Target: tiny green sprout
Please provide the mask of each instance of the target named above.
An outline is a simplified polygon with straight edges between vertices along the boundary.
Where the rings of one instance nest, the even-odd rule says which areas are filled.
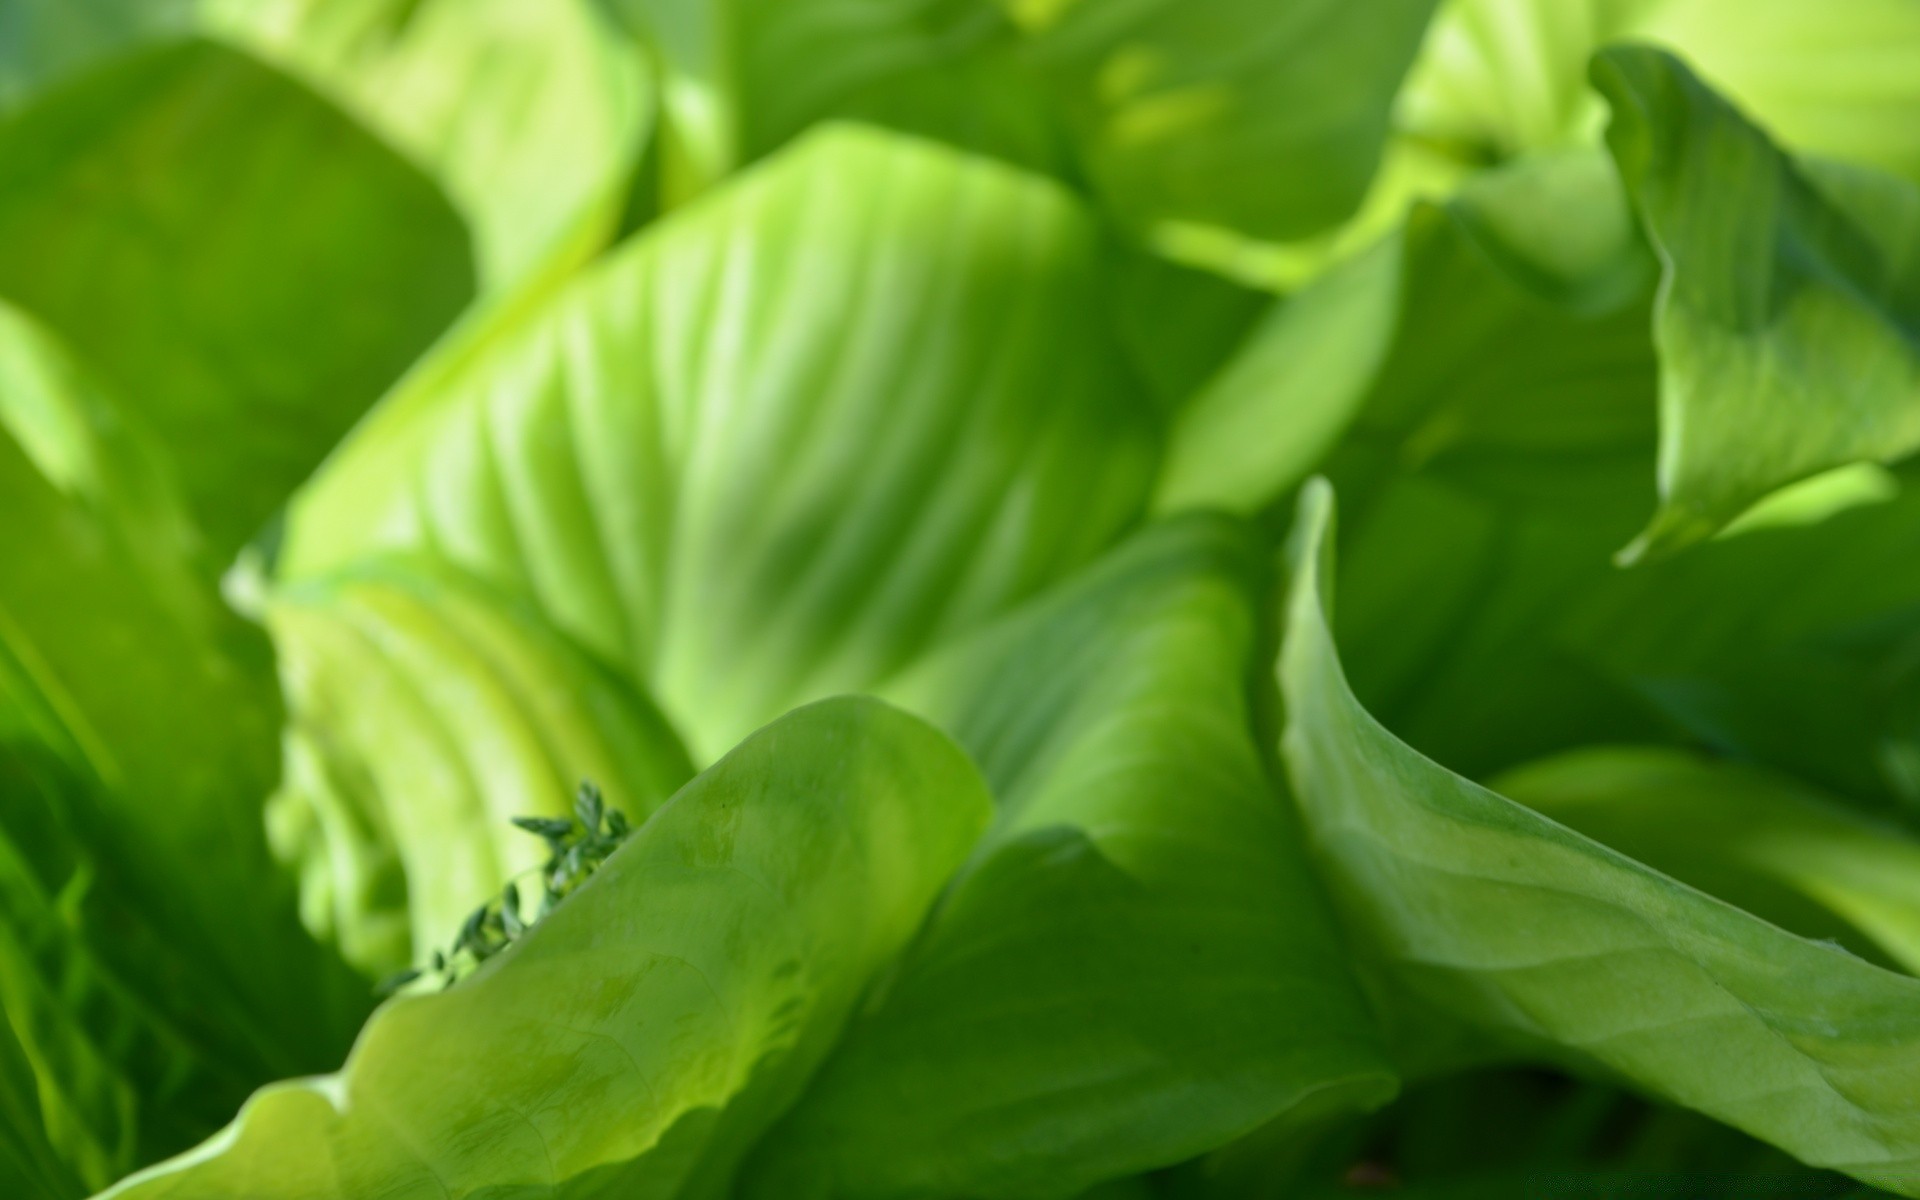
[[[531,923],[524,918],[519,883],[509,880],[499,897],[483,903],[464,920],[448,950],[434,949],[428,968],[414,968],[394,974],[380,984],[376,994],[392,995],[429,974],[439,977],[443,988],[450,988],[474,968],[506,950],[582,884],[634,831],[625,813],[607,807],[602,791],[590,782],[583,782],[575,797],[575,818],[524,816],[511,818],[512,825],[545,841],[549,858],[537,871],[542,881],[539,908]]]

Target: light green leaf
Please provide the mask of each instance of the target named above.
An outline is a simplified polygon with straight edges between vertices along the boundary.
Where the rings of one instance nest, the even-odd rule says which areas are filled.
[[[1721,763],[1677,751],[1652,748],[1582,750],[1524,766],[1493,781],[1500,792],[1616,850],[1804,936],[1834,939],[1858,954],[1914,972],[1920,968],[1920,844],[1893,826],[1865,818],[1787,777],[1744,765]]]
[[[1271,505],[1320,464],[1355,424],[1359,439],[1377,441],[1388,426],[1397,445],[1389,456],[1409,470],[1499,447],[1509,454],[1532,442],[1539,450],[1588,438],[1606,426],[1630,429],[1651,420],[1652,396],[1618,386],[1626,365],[1645,342],[1645,308],[1634,306],[1652,271],[1604,155],[1569,151],[1530,159],[1478,176],[1444,204],[1416,204],[1398,230],[1278,305],[1176,419],[1155,502],[1160,511],[1211,505],[1245,513]]]
[[[336,1197],[501,1194],[723,1196],[739,1153],[798,1094],[872,977],[901,949],[988,819],[991,801],[966,757],[930,727],[870,699],[837,699],[799,710],[759,732],[681,791],[542,924],[448,993],[393,1000],[374,1016],[339,1075],[275,1085],[254,1096],[231,1129],[193,1153],[131,1179],[108,1194],[117,1197]]]
[[[1619,48],[1597,58],[1594,77],[1615,109],[1608,141],[1666,271],[1654,327],[1661,354],[1661,509],[1626,559],[1668,552],[1709,535],[1777,487],[1855,460],[1897,460],[1920,446],[1920,261],[1912,252],[1920,222],[1920,190],[1888,177],[1849,172],[1829,196],[1759,130],[1667,53],[1642,48]]]
[[[861,1197],[1069,1197],[1102,1180],[1173,1164],[1277,1119],[1378,1106],[1396,1087],[1286,810],[1255,746],[1244,684],[1255,646],[1256,538],[1236,524],[1196,517],[1148,530],[1070,584],[974,637],[952,644],[887,692],[951,730],[982,765],[1001,803],[996,829],[916,945],[753,1166],[749,1195]]]
[[[1330,271],[1300,293],[1272,307],[1240,347],[1176,418],[1153,501],[1160,513],[1210,507],[1251,514],[1276,500],[1319,464],[1343,434],[1366,399],[1392,347],[1400,321],[1404,263],[1402,235],[1398,232]]]
[[[1906,0],[1837,0],[1817,5],[1798,0],[1448,0],[1437,16],[1399,104],[1395,122],[1411,137],[1452,146],[1468,158],[1503,158],[1537,148],[1597,141],[1605,110],[1587,80],[1588,59],[1606,44],[1623,40],[1647,41],[1675,51],[1788,145],[1868,164],[1920,180],[1920,10]]]
[[[1382,0],[1367,4],[1322,0],[999,0],[1029,36],[1028,55],[1055,85],[1092,179],[1122,218],[1143,228],[1168,220],[1221,226],[1267,238],[1303,237],[1341,220],[1359,205],[1379,160],[1393,97],[1417,49],[1435,0]]]
[[[649,701],[527,613],[448,573],[395,566],[309,581],[273,595],[267,609],[289,709],[283,785],[267,809],[276,853],[300,868],[303,917],[314,934],[339,941],[345,958],[371,974],[384,974],[425,958],[479,902],[543,859],[542,843],[508,824],[515,815],[568,816],[581,781],[599,785],[611,806],[640,820],[692,775],[685,753]]]
[[[129,403],[126,421],[158,439],[218,559],[254,533],[341,434],[460,308],[471,289],[466,243],[457,219],[429,184],[388,151],[302,88],[226,48],[192,43],[144,51],[51,88],[0,124],[0,294],[51,327]]]
[[[1448,771],[1399,742],[1361,708],[1344,681],[1328,623],[1331,490],[1317,482],[1303,493],[1279,674],[1289,713],[1283,751],[1309,834],[1349,927],[1405,1001],[1476,1028],[1516,1049],[1614,1076],[1770,1141],[1812,1165],[1831,1167],[1901,1194],[1915,1195],[1920,1129],[1910,1098],[1920,1065],[1920,981],[1875,967],[1838,948],[1804,940],[1656,872]]]
[[[654,99],[640,51],[588,0],[201,0],[201,25],[311,81],[439,180],[473,229],[481,279],[491,290],[538,272],[562,273],[601,247],[613,233],[651,132]]]
[[[997,164],[873,130],[826,129],[642,235],[571,286],[550,307],[366,425],[296,503],[281,569],[296,578],[388,548],[430,552],[536,603],[553,624],[648,686],[699,763],[772,715],[813,697],[871,686],[941,639],[975,628],[1101,552],[1141,509],[1158,447],[1154,402],[1126,372],[1105,304],[1106,271],[1096,228],[1057,187]]]

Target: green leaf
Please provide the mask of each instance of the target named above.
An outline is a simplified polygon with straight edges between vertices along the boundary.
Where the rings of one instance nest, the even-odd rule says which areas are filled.
[[[258,800],[271,781],[277,708],[262,640],[223,612],[204,578],[172,542],[153,543],[150,513],[122,521],[94,496],[64,494],[0,432],[0,562],[0,796],[0,1015],[15,1053],[16,1098],[0,1121],[29,1146],[42,1128],[52,1156],[91,1187],[207,1134],[254,1081],[313,1066],[341,1049],[365,1008],[347,976],[299,933],[289,893],[273,869],[259,824]],[[52,363],[9,361],[27,375]],[[43,1180],[39,1186],[70,1196],[77,1188]]]
[[[98,804],[81,779],[41,747],[0,736],[0,1015],[0,1057],[13,1060],[0,1070],[0,1139],[14,1148],[0,1153],[0,1179],[26,1195],[75,1196],[107,1185],[136,1166],[182,1149],[212,1132],[245,1094],[251,1080],[199,1030],[180,1020],[178,994],[144,995],[172,975],[199,968],[173,953],[104,861],[83,843],[84,812]]]
[[[1619,48],[1598,57],[1594,76],[1615,110],[1608,141],[1666,271],[1654,325],[1662,362],[1661,509],[1625,559],[1666,553],[1709,535],[1770,491],[1822,471],[1859,460],[1892,461],[1920,448],[1920,266],[1909,250],[1920,221],[1920,190],[1888,177],[1849,172],[1832,195],[1671,55],[1645,48]]]
[[[1036,169],[1065,170],[1064,136],[1037,80],[1015,59],[1016,32],[993,0],[881,0],[852,8],[829,0],[600,0],[652,49],[663,73],[662,187],[665,203],[676,206],[826,120],[856,120],[930,137]]]
[[[1914,1196],[1920,1132],[1910,1100],[1920,1054],[1920,981],[1873,966],[1833,946],[1804,940],[1672,879],[1445,770],[1398,741],[1361,708],[1344,681],[1328,622],[1331,490],[1317,482],[1305,491],[1290,560],[1294,571],[1279,673],[1289,716],[1283,751],[1310,837],[1350,929],[1406,1004],[1465,1024],[1516,1050],[1608,1075],[1768,1140],[1812,1165],[1831,1167],[1899,1193]]]
[[[471,289],[465,235],[444,200],[412,168],[299,86],[225,48],[194,43],[145,51],[52,87],[0,124],[0,293],[54,330],[128,402],[127,422],[159,440],[217,560],[253,535],[345,430],[463,305]]]
[[[1385,425],[1402,444],[1391,456],[1411,469],[1500,447],[1508,455],[1531,442],[1543,450],[1651,420],[1652,396],[1618,386],[1635,351],[1645,343],[1645,309],[1633,307],[1651,272],[1625,200],[1601,154],[1570,151],[1531,159],[1477,177],[1443,204],[1418,203],[1395,232],[1277,305],[1177,418],[1157,491],[1157,510],[1215,506],[1250,514],[1275,502],[1319,465],[1357,423],[1357,438],[1378,440]]]
[[[1725,755],[1777,766],[1886,817],[1905,818],[1920,810],[1920,671],[1913,615],[1920,607],[1920,574],[1907,551],[1920,533],[1920,494],[1883,472],[1856,483],[1898,490],[1808,523],[1786,522],[1789,492],[1772,503],[1776,524],[1737,528],[1682,555],[1604,578],[1556,615],[1553,636],[1567,660],[1615,683],[1660,717],[1664,733]]]
[[[387,548],[430,552],[537,604],[554,625],[649,687],[700,763],[770,716],[811,698],[871,686],[941,639],[973,629],[1099,554],[1142,508],[1158,445],[1155,403],[1126,372],[1103,300],[1107,277],[1099,235],[1081,210],[1055,186],[994,163],[875,131],[841,126],[821,132],[640,236],[567,289],[552,305],[365,425],[296,503],[281,569],[295,578]]]
[[[1188,519],[1148,530],[1074,581],[981,633],[947,647],[887,692],[951,730],[983,767],[1001,804],[996,827],[927,930],[753,1166],[750,1196],[1070,1196],[1103,1180],[1176,1163],[1277,1119],[1376,1107],[1396,1088],[1288,814],[1253,740],[1244,683],[1253,657],[1258,554],[1250,531],[1218,519]]]
[[[639,818],[654,809],[692,774],[683,749],[646,697],[612,676],[532,615],[445,571],[395,565],[309,581],[271,596],[265,617],[274,637],[289,711],[283,784],[267,808],[275,851],[300,869],[303,919],[315,935],[337,940],[346,959],[372,976],[412,963],[444,940],[474,905],[543,860],[542,844],[509,823],[524,814],[566,816],[582,779],[603,787],[613,806]]]
[[[1220,226],[1269,239],[1304,236],[1340,221],[1359,205],[1379,160],[1395,92],[1414,55],[1436,0],[1385,0],[1365,5],[1321,0],[999,0],[1028,35],[1026,53],[1056,89],[1092,179],[1121,218],[1142,228],[1167,220]]]
[[[148,40],[176,35],[190,24],[194,0],[0,0],[0,113],[15,107],[42,87],[101,58]]]
[[[448,993],[392,1000],[375,1015],[339,1075],[275,1085],[255,1095],[230,1130],[193,1153],[135,1177],[107,1194],[118,1197],[217,1197],[547,1193],[559,1195],[723,1196],[739,1153],[797,1095],[872,977],[901,949],[990,816],[990,798],[964,755],[928,726],[870,699],[838,699],[801,709],[759,732],[685,788],[541,924]]]
[[[1818,5],[1796,0],[1450,0],[1440,11],[1400,100],[1397,122],[1411,138],[1451,146],[1468,159],[1503,158],[1534,149],[1596,141],[1605,113],[1586,76],[1591,55],[1609,43],[1629,39],[1662,45],[1680,55],[1791,146],[1882,167],[1920,182],[1920,11],[1905,0],[1838,0]]]
[[[1827,796],[1776,773],[1654,747],[1582,750],[1519,768],[1493,782],[1501,793],[1631,857],[1806,937],[1835,939],[1855,953],[1914,973],[1920,966],[1920,844],[1895,827],[1857,815]]]
[[[481,280],[491,290],[533,273],[565,271],[598,249],[613,235],[652,129],[652,82],[637,48],[588,0],[211,0],[202,4],[200,24],[305,78],[403,151],[440,182],[472,227]]]

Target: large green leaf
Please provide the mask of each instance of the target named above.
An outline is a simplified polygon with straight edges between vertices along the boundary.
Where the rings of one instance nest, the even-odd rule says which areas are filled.
[[[1538,155],[1480,175],[1443,204],[1417,205],[1395,235],[1284,302],[1177,418],[1155,503],[1163,510],[1208,505],[1259,513],[1278,502],[1311,468],[1329,471],[1349,501],[1340,622],[1355,690],[1402,737],[1473,775],[1596,737],[1653,736],[1661,725],[1637,698],[1567,652],[1553,637],[1568,610],[1615,575],[1609,557],[1638,528],[1653,497],[1657,365],[1648,331],[1652,267],[1605,155],[1593,150]]]
[[[1331,490],[1318,482],[1303,493],[1279,672],[1289,715],[1283,750],[1310,837],[1354,937],[1407,1004],[1437,1012],[1514,1048],[1612,1075],[1779,1145],[1810,1164],[1832,1167],[1905,1195],[1919,1194],[1920,1124],[1910,1100],[1920,1065],[1920,981],[1873,966],[1834,946],[1808,941],[1686,886],[1448,771],[1395,739],[1362,709],[1345,683],[1328,623]]]
[[[314,83],[438,178],[472,226],[481,278],[490,288],[516,281],[532,271],[565,269],[600,247],[614,230],[652,127],[652,95],[640,52],[587,0],[201,0],[201,26],[261,53]]]
[[[1504,157],[1536,148],[1596,140],[1605,112],[1587,80],[1588,60],[1601,46],[1624,39],[1653,42],[1678,52],[1791,145],[1878,166],[1920,181],[1920,10],[1906,0],[1839,0],[1815,5],[1799,0],[1449,0],[1435,18],[1428,43],[1407,82],[1396,122],[1409,136],[1454,147],[1469,158]]]
[[[1028,55],[1056,86],[1092,178],[1122,218],[1142,226],[1169,220],[1218,225],[1266,238],[1308,235],[1345,217],[1359,204],[1380,157],[1394,94],[1418,47],[1436,0],[1381,0],[1361,5],[1342,0],[999,0],[1029,37]]]
[[[338,940],[347,959],[370,972],[386,973],[423,958],[480,901],[541,860],[541,844],[508,824],[517,815],[567,816],[576,786],[589,779],[625,814],[643,818],[692,774],[684,752],[648,700],[573,648],[533,616],[448,573],[387,567],[306,582],[273,596],[265,614],[274,636],[289,710],[283,783],[268,812],[276,853],[300,866],[304,921],[317,934]]]
[[[1314,469],[1355,425],[1362,440],[1399,442],[1388,457],[1412,469],[1474,454],[1573,450],[1575,441],[1633,439],[1652,415],[1652,394],[1626,385],[1645,342],[1645,309],[1631,304],[1651,274],[1627,205],[1602,154],[1566,152],[1537,156],[1479,176],[1443,203],[1417,203],[1397,230],[1277,305],[1177,418],[1155,500],[1161,511],[1210,505],[1250,513],[1272,504]]]
[[[215,554],[222,557],[255,532],[342,433],[461,307],[471,289],[465,234],[443,198],[399,158],[301,87],[225,48],[192,42],[142,52],[49,88],[0,125],[0,293],[54,329],[129,402],[125,420],[160,440]]]
[[[1581,750],[1520,768],[1493,781],[1500,792],[1625,854],[1804,936],[1833,938],[1854,952],[1913,972],[1920,967],[1920,844],[1894,827],[1865,818],[1785,776],[1743,765],[1721,763],[1676,751],[1650,748]]]
[[[1260,559],[1251,532],[1221,520],[1192,518],[1148,530],[1078,579],[978,635],[947,647],[887,693],[950,728],[982,765],[1001,803],[996,829],[922,936],[755,1165],[749,1195],[861,1197],[1070,1197],[1098,1181],[1178,1162],[1279,1118],[1374,1107],[1395,1089],[1284,804],[1255,747],[1246,697]]]
[[[741,1151],[799,1092],[873,976],[901,949],[990,816],[988,793],[963,754],[930,727],[870,699],[838,699],[807,707],[763,729],[685,788],[530,934],[447,993],[399,998],[377,1012],[339,1075],[277,1085],[256,1094],[229,1131],[191,1154],[138,1176],[108,1194],[120,1197],[360,1197],[375,1195],[723,1196]]]
[[[1106,272],[1096,229],[1060,189],[1005,167],[877,131],[846,127],[826,130],[650,230],[570,287],[550,307],[370,421],[296,503],[282,567],[293,578],[387,548],[429,551],[536,602],[552,623],[647,685],[702,762],[772,715],[813,697],[871,686],[941,639],[974,628],[1101,552],[1142,508],[1158,443],[1154,402],[1127,372],[1103,304]]]
[[[1920,447],[1920,260],[1911,252],[1920,223],[1920,189],[1861,169],[1827,177],[1825,188],[1670,54],[1643,48],[1619,48],[1597,58],[1594,76],[1615,110],[1608,141],[1666,270],[1655,325],[1661,356],[1661,510],[1627,557],[1665,552],[1709,535],[1774,488],[1856,460],[1901,458]]]

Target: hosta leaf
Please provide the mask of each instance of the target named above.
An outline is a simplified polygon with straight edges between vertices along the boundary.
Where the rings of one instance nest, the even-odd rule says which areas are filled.
[[[1920,494],[1881,471],[1876,484],[1897,491],[1811,521],[1739,528],[1676,557],[1604,578],[1556,615],[1552,633],[1566,660],[1614,682],[1660,716],[1666,729],[1724,755],[1772,764],[1889,816],[1912,815],[1920,805],[1920,661],[1913,652],[1920,643],[1920,567],[1909,552],[1920,537]],[[1777,520],[1786,516],[1780,502],[1795,499],[1791,490],[1770,502]],[[1852,474],[1865,487],[1877,477]]]
[[[1349,927],[1404,1001],[1471,1026],[1517,1050],[1612,1075],[1777,1144],[1812,1165],[1832,1167],[1902,1194],[1917,1194],[1920,1130],[1910,1098],[1920,1065],[1920,980],[1883,970],[1832,946],[1801,939],[1605,847],[1423,758],[1371,719],[1346,686],[1327,620],[1332,493],[1322,482],[1306,489],[1291,557],[1294,573],[1279,672],[1289,716],[1283,751],[1309,835]]]
[[[1868,163],[1920,181],[1920,11],[1905,0],[1838,0],[1816,6],[1793,0],[1449,0],[1436,17],[1427,43],[1407,82],[1397,115],[1399,126],[1418,139],[1456,146],[1467,156],[1500,158],[1542,147],[1596,140],[1605,112],[1587,77],[1588,61],[1597,49],[1623,39],[1652,42],[1678,53],[1788,143],[1806,150]]]
[[[284,782],[268,809],[277,853],[301,867],[303,915],[314,933],[337,939],[348,961],[379,975],[425,958],[480,901],[544,858],[541,843],[509,825],[515,815],[569,815],[576,786],[585,779],[601,787],[609,804],[638,820],[650,812],[692,774],[683,751],[650,702],[524,611],[449,573],[394,567],[308,581],[274,596],[267,609],[289,706]]]
[[[1627,557],[1665,552],[1708,536],[1771,490],[1857,459],[1894,460],[1920,447],[1920,263],[1910,251],[1920,224],[1920,190],[1892,178],[1851,171],[1824,188],[1670,54],[1622,47],[1597,58],[1594,76],[1615,110],[1608,141],[1666,271],[1655,324],[1662,369],[1661,510]]]
[[[252,1080],[315,1066],[342,1047],[365,1006],[352,981],[300,934],[288,892],[273,870],[259,822],[259,800],[271,782],[277,709],[263,641],[226,614],[192,563],[146,541],[153,526],[57,489],[7,436],[0,435],[0,560],[0,833],[11,867],[0,869],[0,940],[9,946],[0,1012],[44,1096],[16,1125],[42,1121],[64,1161],[95,1187],[147,1158],[203,1135]]]
[[[653,49],[664,73],[662,186],[667,204],[678,204],[714,184],[731,171],[775,150],[821,120],[859,120],[934,138],[1031,167],[1063,170],[1066,154],[1062,132],[1034,77],[1012,55],[1017,33],[993,0],[878,0],[850,5],[831,0],[600,0]]]
[[[1179,1162],[1283,1116],[1367,1109],[1390,1096],[1396,1082],[1377,1052],[1371,1017],[1347,971],[1292,822],[1252,740],[1244,680],[1254,649],[1255,539],[1238,525],[1197,517],[1148,530],[1069,585],[938,655],[888,692],[951,729],[982,765],[1001,802],[996,828],[931,925],[754,1166],[752,1195],[1068,1197],[1101,1180]]]
[[[1501,793],[1617,850],[1806,937],[1832,938],[1861,955],[1914,972],[1920,968],[1920,844],[1891,825],[1867,819],[1790,778],[1745,765],[1719,763],[1682,752],[1653,748],[1608,748],[1573,752],[1510,771],[1494,782]]]
[[[1630,306],[1651,272],[1624,199],[1602,155],[1572,152],[1544,155],[1481,175],[1443,203],[1418,203],[1395,232],[1276,305],[1177,418],[1155,501],[1161,511],[1208,505],[1251,513],[1273,503],[1317,466],[1356,422],[1369,440],[1385,425],[1405,444],[1391,456],[1413,468],[1502,446],[1509,453],[1532,440],[1545,448],[1587,437],[1605,425],[1629,429],[1651,420],[1652,396],[1616,386],[1624,364],[1645,341],[1645,309]]]
[[[830,1044],[868,981],[900,950],[989,817],[990,799],[962,753],[929,727],[871,699],[837,699],[805,708],[760,731],[682,790],[539,926],[450,992],[393,1000],[374,1016],[339,1075],[272,1086],[256,1095],[225,1135],[115,1188],[116,1197],[360,1197],[374,1194],[722,1196],[743,1147],[791,1101]]]
[[[1211,224],[1269,238],[1302,237],[1344,218],[1359,204],[1378,161],[1395,92],[1414,55],[1436,0],[1381,0],[1366,4],[1313,0],[999,0],[1028,35],[1027,55],[1056,86],[1093,180],[1122,217],[1142,226],[1165,220]]]
[[[369,423],[296,504],[282,570],[295,577],[387,547],[429,551],[536,602],[557,626],[646,684],[702,762],[772,714],[821,695],[871,686],[938,640],[974,628],[1099,553],[1143,506],[1158,440],[1153,402],[1125,371],[1102,299],[1105,272],[1097,232],[1064,192],[1009,168],[877,131],[845,127],[826,130],[650,230],[571,286],[549,308]]]
[[[200,24],[304,76],[409,155],[442,184],[472,226],[481,279],[491,288],[518,281],[530,272],[562,270],[599,248],[614,230],[653,124],[650,80],[635,46],[588,0],[202,0]]]
[[[257,530],[339,436],[462,306],[471,288],[465,234],[441,196],[396,156],[298,85],[221,46],[190,43],[147,50],[61,83],[0,123],[0,294],[54,329],[129,402],[128,421],[159,439],[216,555],[223,557]]]

